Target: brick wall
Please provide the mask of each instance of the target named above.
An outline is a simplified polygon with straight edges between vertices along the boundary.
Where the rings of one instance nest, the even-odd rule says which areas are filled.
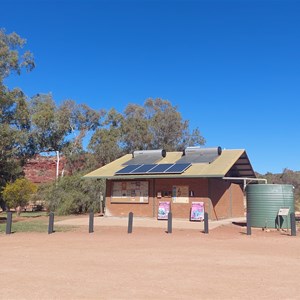
[[[135,216],[148,217],[157,217],[159,202],[162,201],[169,201],[171,205],[172,214],[174,218],[178,218],[189,219],[191,206],[192,202],[204,201],[205,207],[205,211],[209,213],[209,218],[213,220],[233,217],[244,216],[244,211],[243,192],[240,185],[231,183],[220,179],[196,178],[183,179],[179,178],[172,179],[149,179],[149,203],[111,203],[111,192],[113,181],[107,181],[106,198],[106,215],[115,216],[127,216],[130,211],[134,213]],[[173,203],[171,195],[173,186],[188,186],[189,195],[188,199],[188,203]]]

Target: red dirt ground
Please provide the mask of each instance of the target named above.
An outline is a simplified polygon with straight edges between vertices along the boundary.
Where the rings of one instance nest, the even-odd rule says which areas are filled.
[[[9,235],[0,234],[1,249],[0,254],[1,263],[0,270],[1,293],[0,299],[273,299],[300,299],[299,287],[300,253],[300,231],[296,237],[291,237],[288,232],[271,231],[267,232],[257,229],[252,229],[252,236],[246,236],[244,228],[234,225],[225,225],[212,230],[207,235],[198,230],[184,229],[173,229],[172,235],[159,228],[134,228],[133,234],[127,234],[127,227],[96,227],[94,233],[89,234],[86,226],[72,232],[57,232],[50,235],[46,233],[17,233]]]

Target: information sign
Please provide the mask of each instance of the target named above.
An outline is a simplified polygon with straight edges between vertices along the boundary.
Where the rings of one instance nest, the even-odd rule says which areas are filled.
[[[168,201],[161,201],[159,202],[158,213],[158,219],[168,219],[168,214],[170,211],[170,202]]]
[[[200,221],[204,220],[204,202],[192,202],[191,213],[190,219],[193,221]]]

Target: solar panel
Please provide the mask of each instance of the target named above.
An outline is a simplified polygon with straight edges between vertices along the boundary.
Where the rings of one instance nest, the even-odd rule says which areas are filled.
[[[136,169],[142,165],[129,165],[120,170],[115,173],[116,174],[129,174]]]
[[[183,173],[187,168],[191,166],[191,163],[177,164],[177,163],[175,164],[166,170],[164,173]]]
[[[142,174],[146,173],[158,165],[155,164],[144,164],[142,165],[136,169],[135,169],[129,174]]]
[[[169,168],[174,165],[172,164],[159,164],[157,165],[152,169],[149,171],[147,172],[151,174],[156,173],[163,173]]]
[[[120,170],[115,173],[116,175],[143,174],[180,174],[184,172],[187,168],[191,166],[191,163],[184,163],[176,164],[178,163],[174,164],[145,164],[133,165],[129,165]]]

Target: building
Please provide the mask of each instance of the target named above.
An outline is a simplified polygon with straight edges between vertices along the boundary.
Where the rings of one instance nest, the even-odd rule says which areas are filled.
[[[212,220],[244,216],[245,206],[243,184],[247,180],[255,179],[256,177],[245,150],[223,150],[219,147],[211,148],[190,147],[181,152],[167,152],[163,150],[155,150],[135,151],[120,158],[84,176],[86,178],[106,178],[106,208],[105,215],[110,216],[127,216],[130,211],[136,216],[162,218],[161,209],[166,211],[171,210],[174,218],[191,219],[191,212],[198,204],[202,206]]]

